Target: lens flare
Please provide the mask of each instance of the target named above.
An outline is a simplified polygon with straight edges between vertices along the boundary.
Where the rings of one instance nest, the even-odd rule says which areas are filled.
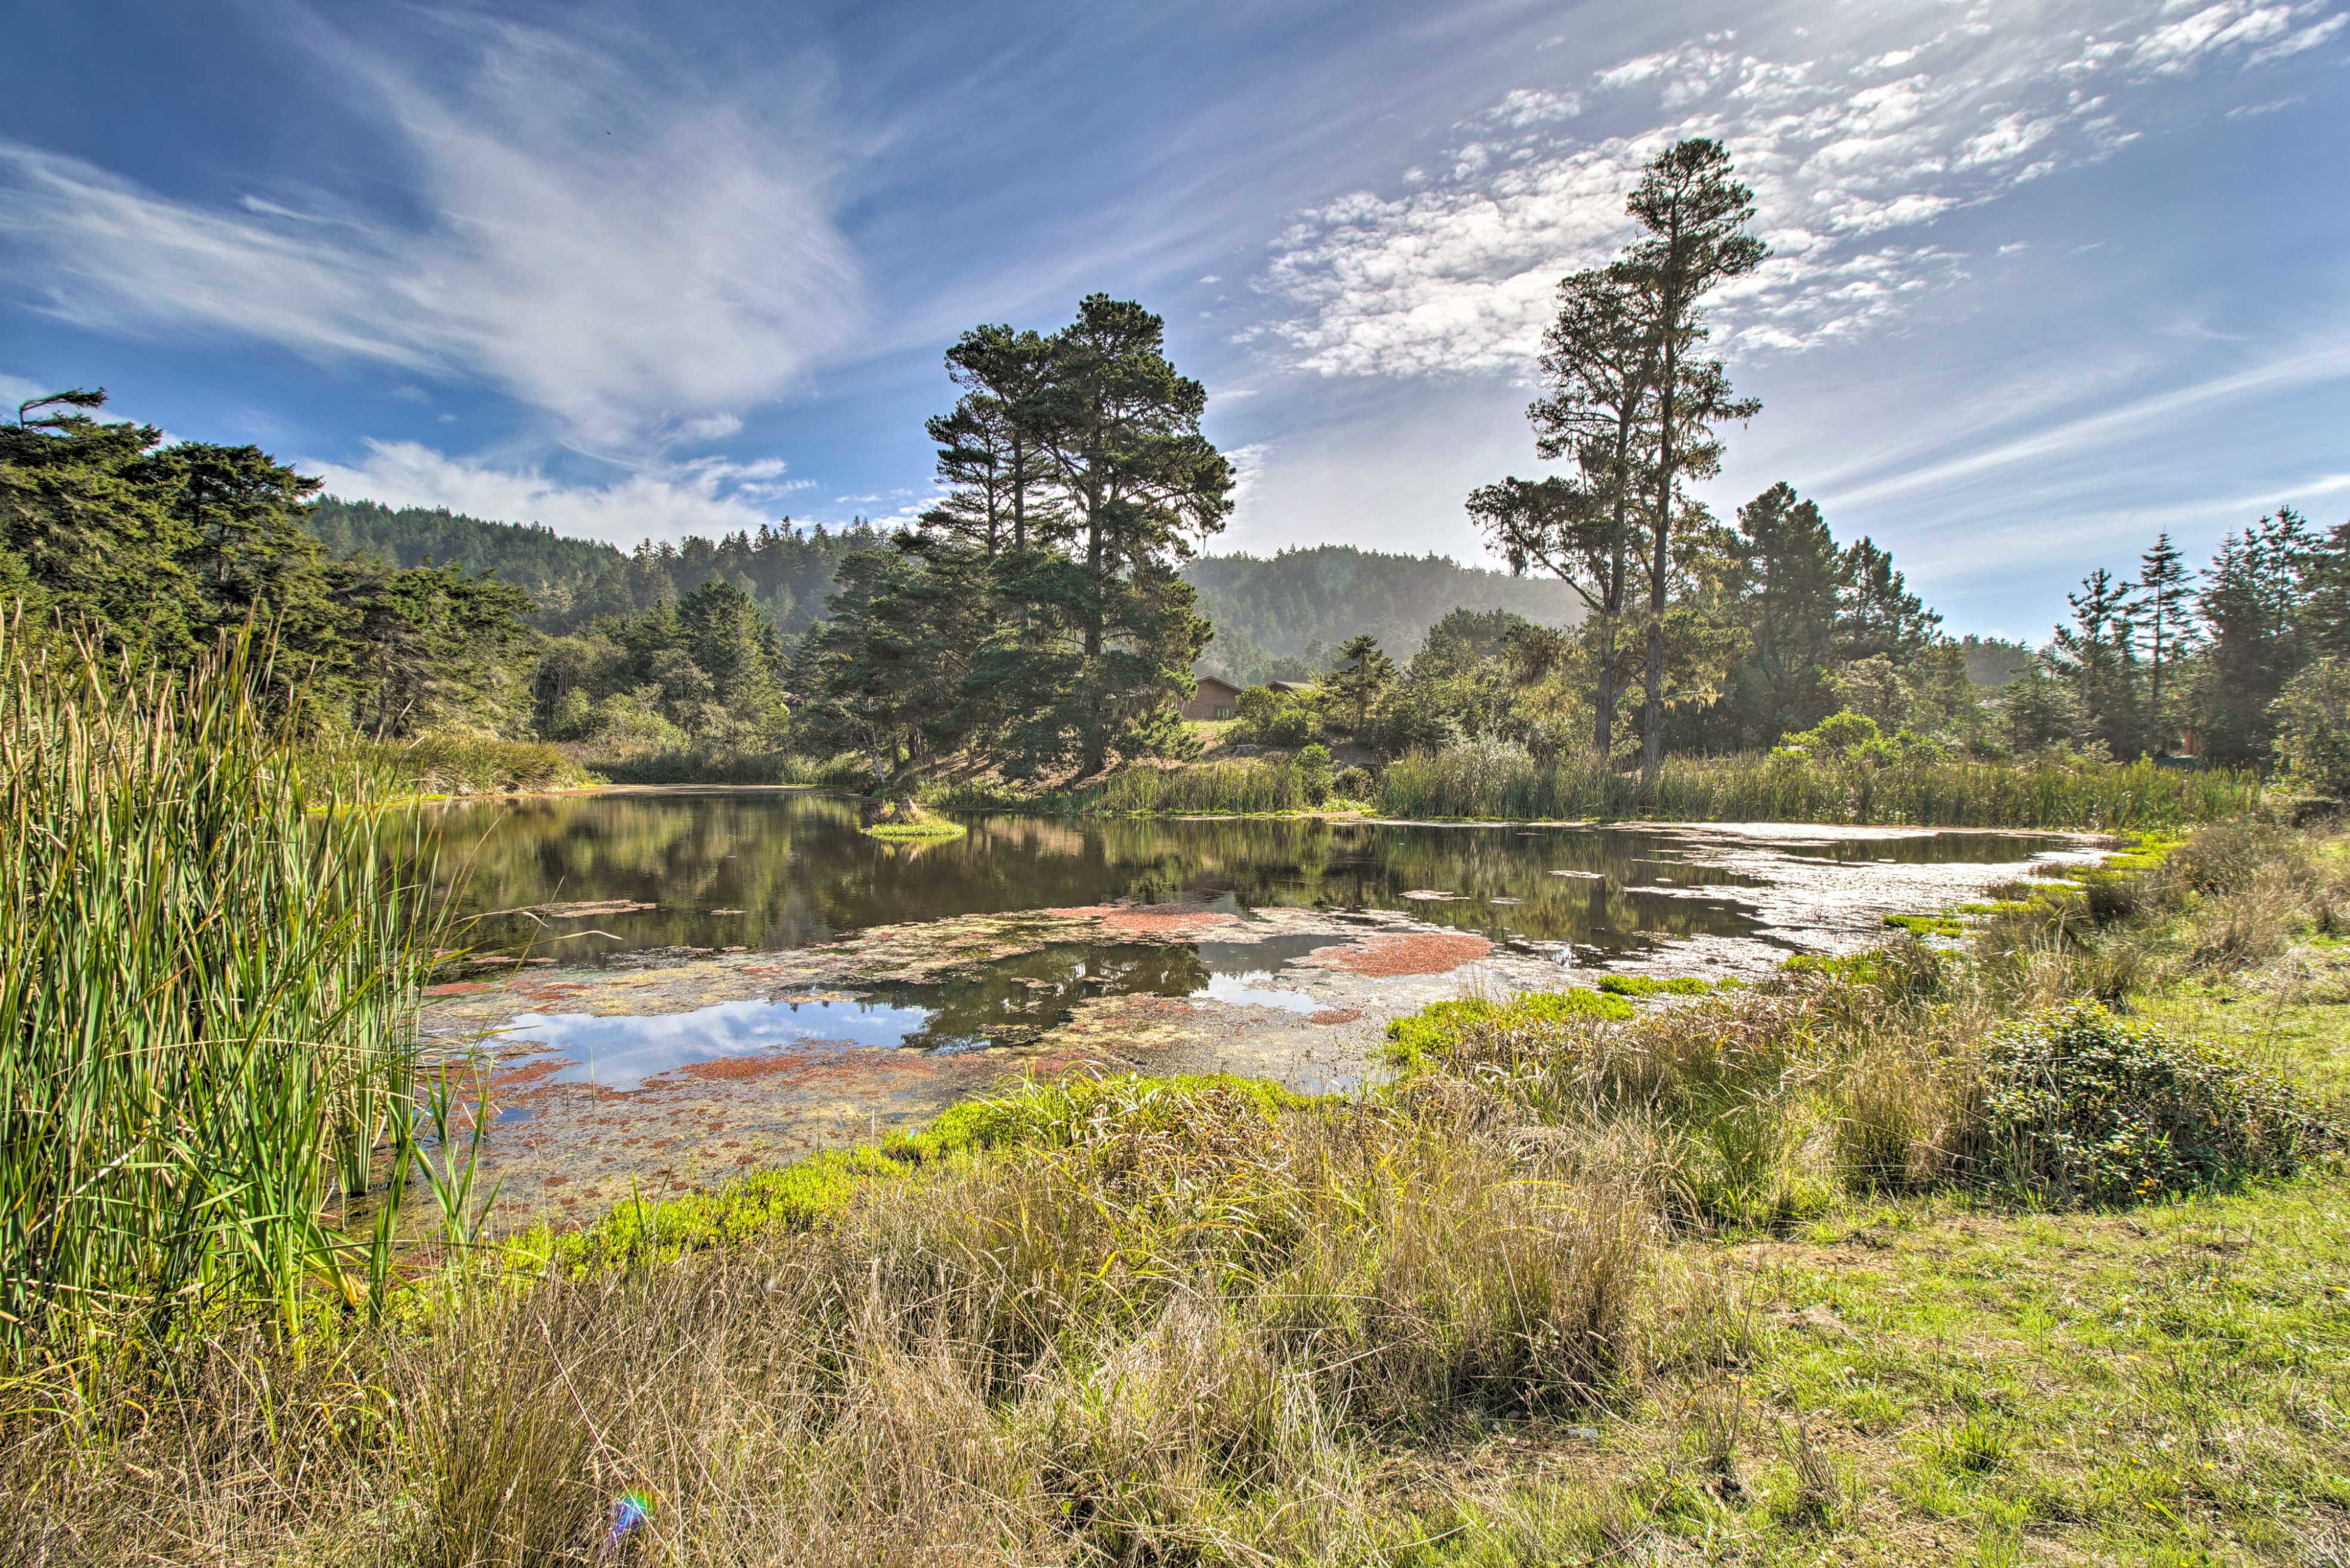
[[[653,1511],[653,1501],[647,1492],[632,1490],[620,1494],[615,1501],[608,1546],[616,1547],[634,1531],[650,1521]]]

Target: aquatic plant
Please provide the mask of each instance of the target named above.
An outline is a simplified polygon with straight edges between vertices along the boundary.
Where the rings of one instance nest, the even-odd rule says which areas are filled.
[[[229,1303],[262,1303],[281,1330],[297,1326],[317,1285],[353,1306],[380,1293],[389,1263],[387,1228],[372,1248],[346,1239],[339,1225],[369,1190],[380,1148],[408,1127],[414,1055],[413,1006],[435,935],[421,898],[395,867],[420,864],[411,817],[344,809],[363,760],[296,750],[302,715],[271,706],[266,648],[237,640],[183,676],[126,678],[94,654],[58,642],[28,647],[13,627],[0,631],[0,1348],[63,1344],[103,1319],[134,1313],[157,1330]]]

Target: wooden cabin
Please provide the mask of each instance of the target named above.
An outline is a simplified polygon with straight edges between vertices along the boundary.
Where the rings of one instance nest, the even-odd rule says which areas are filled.
[[[1181,709],[1181,717],[1187,721],[1228,721],[1236,717],[1236,702],[1240,689],[1218,678],[1203,676],[1197,679],[1195,694]]]

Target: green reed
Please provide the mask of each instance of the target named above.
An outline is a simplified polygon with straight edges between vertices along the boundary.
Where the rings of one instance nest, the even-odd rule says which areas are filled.
[[[423,904],[420,826],[410,814],[365,809],[365,763],[296,748],[302,721],[273,695],[265,652],[247,639],[183,675],[126,676],[88,653],[0,626],[0,1356],[137,1322],[156,1332],[225,1306],[260,1307],[284,1330],[296,1331],[321,1295],[357,1306],[381,1300],[390,1248],[346,1239],[347,1207],[365,1195],[385,1145],[409,1140],[415,1065],[415,1006],[439,922]]]
[[[1565,756],[1545,764],[1515,747],[1466,746],[1437,753],[1413,753],[1390,763],[1381,773],[1375,803],[1383,814],[1399,816],[1738,820],[2116,830],[2206,822],[2241,815],[2260,804],[2261,782],[2250,773],[2165,769],[2147,763],[1923,761],[1887,763],[1760,755],[1667,758],[1653,784],[1593,759]]]

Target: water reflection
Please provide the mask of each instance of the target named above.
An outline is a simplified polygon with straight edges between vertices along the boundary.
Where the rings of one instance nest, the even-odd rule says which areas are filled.
[[[564,1060],[553,1072],[532,1075],[532,1083],[588,1084],[622,1091],[640,1088],[647,1080],[683,1067],[721,1060],[760,1056],[784,1046],[821,1044],[843,1047],[897,1046],[922,1030],[931,1016],[926,1009],[872,1001],[824,999],[723,1002],[681,1013],[637,1016],[526,1013],[515,1018],[498,1035],[503,1043],[541,1044]]]
[[[1211,942],[1191,946],[1054,944],[1039,951],[983,965],[941,985],[889,985],[860,998],[812,995],[720,1003],[678,1013],[635,1016],[531,1013],[517,1015],[496,1033],[500,1044],[540,1046],[558,1066],[529,1073],[528,1085],[587,1084],[626,1092],[664,1074],[715,1062],[761,1056],[786,1047],[899,1048],[941,1052],[1024,1043],[1070,1018],[1079,1002],[1103,994],[1185,997],[1312,1013],[1324,1006],[1305,992],[1279,985],[1278,968],[1328,942],[1326,938],[1272,938],[1260,943]]]
[[[565,797],[453,806],[442,815],[443,863],[464,867],[458,908],[482,914],[467,939],[480,951],[533,950],[570,963],[649,948],[797,948],[871,926],[1113,900],[1395,910],[1503,940],[1572,943],[1604,959],[1695,935],[1747,936],[1758,928],[1752,905],[1738,896],[1756,880],[1687,857],[1708,839],[1702,830],[1387,825],[1298,821],[1140,821],[974,816],[966,838],[908,850],[859,836],[851,802],[806,792],[681,792]],[[2016,834],[1961,833],[1929,836],[1773,842],[1789,857],[1842,861],[1970,862],[2019,859],[2057,841]],[[1003,965],[984,1007],[1023,1019],[1060,989],[1101,980],[1056,957],[1029,974]],[[1182,966],[1184,950],[1091,950],[1112,967]],[[1190,994],[1201,977],[1127,972],[1117,983],[1166,994]],[[594,913],[546,914],[548,904],[605,903]],[[1456,894],[1447,902],[1406,899],[1413,891]]]

